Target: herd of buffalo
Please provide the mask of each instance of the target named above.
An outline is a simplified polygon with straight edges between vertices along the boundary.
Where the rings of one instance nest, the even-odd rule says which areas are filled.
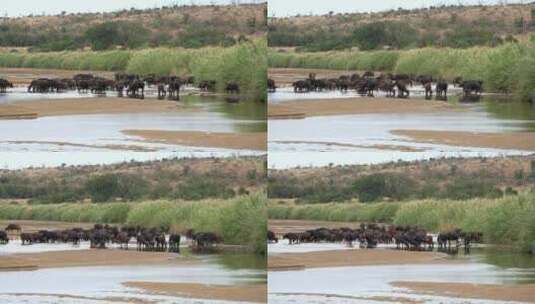
[[[26,91],[32,93],[42,93],[63,92],[69,90],[76,90],[81,93],[103,94],[107,91],[116,91],[119,97],[123,97],[125,93],[129,98],[139,98],[143,99],[145,96],[145,88],[155,86],[158,92],[158,98],[163,100],[167,96],[171,99],[176,100],[180,100],[179,94],[181,87],[196,84],[201,91],[210,92],[214,92],[217,84],[215,80],[200,80],[198,83],[193,76],[186,77],[182,78],[177,76],[157,76],[153,74],[142,76],[134,74],[116,73],[114,79],[109,79],[89,74],[78,74],[71,78],[41,78],[32,80]],[[240,85],[235,82],[227,82],[224,88],[228,94],[240,94]],[[0,93],[6,93],[7,88],[13,88],[13,84],[5,79],[0,79]]]
[[[317,243],[321,242],[334,243],[344,243],[351,247],[356,241],[361,248],[375,248],[380,244],[388,245],[395,244],[397,249],[420,251],[418,250],[433,250],[435,245],[435,240],[426,230],[415,226],[401,226],[397,225],[383,226],[375,224],[361,224],[358,229],[344,228],[329,229],[327,228],[319,228],[296,233],[291,232],[283,235],[282,238],[287,239],[290,245],[302,243]],[[466,232],[456,228],[455,230],[439,233],[436,239],[436,243],[439,250],[454,251],[463,246],[468,251],[470,247],[471,243],[480,243],[482,240],[482,233],[478,232]],[[268,231],[267,237],[269,242],[278,242],[278,238],[272,231]]]
[[[138,251],[161,251],[180,252],[181,235],[172,233],[168,234],[164,229],[127,226],[120,227],[107,225],[95,224],[93,228],[89,229],[76,228],[61,230],[42,230],[30,233],[21,232],[21,227],[17,224],[10,224],[2,231],[0,231],[0,244],[9,244],[9,234],[18,235],[23,245],[58,243],[70,243],[74,245],[78,245],[83,241],[88,241],[90,244],[90,248],[104,249],[113,244],[122,249],[127,249],[131,241],[135,239]],[[196,251],[204,252],[210,250],[216,244],[222,241],[221,237],[214,233],[210,232],[195,232],[189,229],[185,234],[186,239],[191,240],[192,248]]]
[[[410,94],[409,88],[416,84],[421,84],[424,89],[426,99],[431,99],[434,92],[437,99],[446,100],[449,86],[447,81],[441,78],[435,79],[429,75],[417,75],[382,73],[376,76],[374,72],[368,71],[362,75],[356,74],[339,76],[338,78],[317,78],[315,73],[310,73],[308,79],[298,80],[292,83],[293,88],[295,93],[330,91],[336,90],[346,92],[349,90],[354,90],[359,94],[365,96],[373,97],[375,92],[381,91],[385,93],[387,97],[407,98]],[[460,76],[453,80],[453,85],[463,88],[464,96],[477,96],[481,95],[483,82],[479,80],[463,80]],[[268,79],[267,86],[269,92],[275,92],[277,88],[275,81],[272,79]]]

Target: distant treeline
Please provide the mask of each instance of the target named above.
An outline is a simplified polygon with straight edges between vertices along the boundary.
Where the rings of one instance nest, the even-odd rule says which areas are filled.
[[[407,168],[402,166],[394,170],[390,169],[378,172],[360,173],[357,167],[323,169],[322,173],[317,172],[313,174],[298,173],[294,174],[290,171],[270,172],[268,179],[268,198],[273,199],[294,199],[297,204],[312,204],[338,202],[358,201],[362,203],[369,203],[385,201],[404,201],[420,199],[433,199],[466,200],[476,198],[500,198],[506,196],[518,194],[517,187],[526,188],[533,187],[535,192],[535,161],[531,162],[531,171],[526,172],[522,169],[517,169],[512,178],[504,175],[482,169],[472,172],[466,172],[455,164],[438,168],[431,168],[424,164],[420,170],[413,170],[411,175],[399,172],[400,168]]]
[[[72,168],[64,168],[57,170],[45,169],[31,173],[25,170],[19,171],[7,172],[0,174],[0,199],[7,200],[26,200],[30,204],[54,204],[82,202],[88,200],[94,203],[119,202],[166,199],[170,200],[177,199],[194,201],[206,199],[227,199],[253,192],[264,192],[265,174],[261,159],[242,160],[243,171],[239,172],[234,170],[235,162],[231,160],[211,161],[203,162],[213,168],[211,172],[205,172],[185,162],[177,161],[167,161],[160,163],[117,168],[109,167],[104,171],[94,167]]]
[[[166,8],[150,10],[135,10],[98,14],[64,14],[56,16],[32,16],[20,18],[4,18],[0,24],[0,46],[13,47],[27,47],[34,51],[53,51],[76,50],[89,46],[94,50],[105,50],[119,47],[130,49],[152,47],[173,47],[196,48],[208,46],[233,46],[242,38],[265,33],[266,27],[266,5],[241,5],[239,6],[199,6]]]
[[[312,52],[317,51],[342,50],[357,47],[361,50],[377,50],[385,48],[396,49],[402,49],[428,47],[440,47],[463,48],[478,46],[495,46],[508,42],[516,41],[515,35],[522,35],[535,30],[535,8],[528,5],[513,5],[507,6],[498,5],[494,6],[469,6],[433,7],[429,9],[399,10],[366,14],[362,13],[348,14],[332,14],[321,16],[302,16],[283,18],[273,18],[269,20],[268,31],[269,47],[296,47],[298,51]]]
[[[282,68],[318,68],[344,70],[369,70],[418,75],[422,74],[445,78],[451,81],[459,75],[465,79],[475,79],[483,81],[484,91],[511,92],[517,94],[522,100],[535,101],[535,41],[522,43],[509,43],[496,47],[476,47],[465,49],[441,48],[427,48],[397,51],[340,51],[305,53],[269,51],[268,60],[269,67]]]
[[[243,92],[264,99],[266,88],[267,54],[267,40],[258,38],[252,41],[244,41],[231,47],[208,47],[194,50],[188,49],[180,49],[162,48],[135,50],[91,51],[76,51],[33,53],[0,53],[0,67],[50,68],[74,70],[92,70],[123,71],[145,75],[151,73],[163,75],[194,76],[197,81],[206,80],[215,80],[217,84],[217,89],[222,90],[227,82],[238,82]]]
[[[426,47],[439,47],[466,48],[476,46],[497,46],[509,42],[517,41],[515,37],[510,34],[503,38],[494,32],[479,28],[460,26],[442,35],[432,32],[426,32],[422,33],[408,23],[395,21],[385,21],[366,24],[356,27],[352,33],[346,34],[330,30],[318,30],[314,32],[303,32],[303,29],[290,25],[270,26],[268,37],[270,47],[285,46],[297,47],[297,51],[311,52],[350,49],[357,46],[360,50],[377,50],[385,48],[396,49],[404,49]]]

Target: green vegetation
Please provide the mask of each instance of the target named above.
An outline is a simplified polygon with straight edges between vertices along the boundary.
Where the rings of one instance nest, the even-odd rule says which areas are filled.
[[[390,71],[394,69],[399,57],[399,52],[395,51],[337,51],[309,53],[277,52],[269,49],[268,56],[268,63],[269,67],[280,68],[320,68],[340,70],[363,70],[386,71]]]
[[[425,201],[406,203],[401,206],[394,219],[393,223],[404,225],[418,225],[436,231],[446,230],[456,227],[470,231],[481,231],[488,242],[497,244],[518,246],[526,251],[535,253],[535,194],[524,194],[517,196],[508,196],[504,198],[494,200],[482,199],[463,201]]]
[[[455,228],[460,228],[467,231],[478,231],[483,232],[486,241],[493,244],[517,246],[525,251],[535,253],[535,194],[530,193],[494,199],[476,199],[463,201],[441,200],[434,200],[414,201],[402,203],[385,203],[363,204],[356,203],[336,204],[296,205],[284,203],[269,203],[268,213],[269,219],[291,219],[358,222],[373,222],[392,223],[402,225],[417,225],[435,232],[445,231]]]
[[[449,6],[432,7],[424,9],[406,10],[402,9],[370,13],[331,14],[320,16],[299,16],[284,18],[270,18],[268,37],[270,47],[296,47],[297,51],[311,52],[350,49],[357,46],[360,50],[401,49],[420,47],[438,47],[467,48],[477,46],[486,46],[493,47],[504,43],[517,41],[514,35],[522,35],[535,30],[535,19],[533,15],[525,13],[532,9],[531,5],[470,6],[457,5]]]
[[[266,29],[266,4],[259,5],[199,6],[178,6],[141,10],[134,9],[108,13],[66,14],[55,16],[30,16],[19,18],[3,19],[0,28],[0,46],[11,47],[29,47],[29,50],[43,52],[54,51],[77,50],[89,46],[94,50],[106,50],[118,47],[131,49],[160,46],[171,47],[198,48],[209,46],[230,46],[236,44],[242,38],[263,35]]]
[[[324,180],[318,178],[311,180],[304,178],[299,179],[295,177],[284,175],[271,175],[268,179],[268,197],[275,199],[296,199],[296,203],[312,204],[317,203],[342,202],[357,199],[363,203],[387,200],[394,201],[402,201],[412,199],[423,199],[427,198],[461,200],[476,198],[498,198],[504,196],[504,191],[496,185],[498,181],[484,175],[478,176],[460,174],[453,172],[446,181],[441,174],[430,174],[426,179],[419,181],[415,178],[400,173],[384,172],[358,176],[339,176]]]
[[[104,171],[98,166],[75,167],[69,167],[56,170],[51,169],[33,170],[29,174],[25,170],[0,173],[0,199],[25,199],[31,204],[37,205],[81,202],[89,199],[95,203],[166,199],[167,200],[177,200],[227,199],[244,194],[263,191],[265,176],[262,172],[263,162],[262,158],[252,159],[224,160],[212,159],[194,161],[180,160],[172,160],[150,163],[135,163],[106,166]],[[236,171],[236,162],[240,162],[243,172]],[[211,171],[206,172],[203,166],[210,166]],[[260,173],[252,175],[252,171]]]
[[[18,220],[16,219],[74,222],[85,222],[139,225],[145,227],[159,227],[168,228],[173,231],[184,232],[188,229],[199,231],[214,232],[222,236],[225,243],[251,246],[257,253],[265,254],[266,234],[266,200],[265,195],[257,195],[240,197],[230,200],[219,200],[195,202],[179,201],[151,201],[139,203],[89,204],[35,205],[3,205],[0,209],[0,219]]]
[[[400,51],[370,51],[366,52],[350,51],[337,51],[318,53],[301,53],[269,51],[268,56],[269,67],[288,68],[320,68],[344,70],[370,70],[418,75],[423,74],[452,80],[460,75],[464,79],[475,79],[482,80],[484,89],[488,91],[505,92],[513,92],[523,100],[531,101],[535,100],[535,67],[535,43],[530,42],[526,43],[508,43],[495,48],[485,47],[477,47],[465,49],[439,48],[425,48]]]
[[[244,94],[252,95],[257,99],[265,100],[267,61],[267,45],[265,39],[258,39],[251,41],[245,41],[234,46],[226,48],[216,47],[209,47],[195,50],[160,48],[131,51],[127,50],[74,52],[22,53],[0,53],[0,67],[49,68],[75,70],[126,71],[130,73],[166,75],[194,76],[197,81],[206,80],[216,80],[218,85],[217,89],[221,91],[228,82],[237,82]]]
[[[349,203],[344,204],[336,203],[307,205],[295,205],[283,203],[269,203],[268,216],[271,219],[290,219],[313,220],[332,221],[355,222],[392,222],[396,213],[400,206],[400,203],[379,203],[371,204]]]

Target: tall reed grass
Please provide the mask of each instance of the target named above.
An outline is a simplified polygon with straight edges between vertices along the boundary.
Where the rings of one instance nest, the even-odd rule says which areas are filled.
[[[371,51],[367,52],[353,51],[338,51],[311,53],[277,52],[270,50],[268,54],[268,63],[270,67],[279,68],[317,68],[341,70],[369,70],[419,75],[420,74],[432,75],[436,78],[444,78],[450,81],[459,76],[465,79],[475,79],[484,81],[484,89],[488,91],[512,92],[524,100],[535,101],[535,64],[535,46],[532,41],[521,43],[510,43],[495,47],[476,47],[465,49],[441,48],[426,48],[396,51]]]
[[[325,52],[303,53],[277,52],[270,50],[268,53],[268,66],[278,68],[312,68],[323,69],[346,70],[363,70],[390,71],[394,69],[400,53],[396,51],[364,51],[360,52],[346,51],[335,51]]]
[[[400,206],[400,203],[378,203],[372,204],[350,203],[311,204],[298,205],[270,203],[268,210],[268,217],[271,219],[294,219],[311,220],[332,221],[355,222],[392,222],[396,213]]]
[[[41,205],[2,205],[0,209],[0,219],[13,220],[36,220],[74,222],[86,222],[124,224],[138,225],[144,227],[165,227],[177,232],[184,232],[188,229],[193,229],[197,231],[214,232],[221,235],[225,243],[251,246],[258,253],[265,254],[267,218],[267,207],[265,195],[261,194],[256,194],[229,200],[217,200],[192,202],[180,201],[155,201],[136,203],[79,204]]]
[[[0,67],[7,67],[78,70],[125,71],[130,73],[166,75],[193,76],[198,80],[216,80],[218,84],[217,89],[221,91],[227,82],[238,82],[244,94],[252,95],[257,99],[265,99],[267,63],[267,44],[266,39],[257,39],[249,42],[244,42],[228,48],[218,47],[209,47],[198,49],[181,49],[161,48],[138,50],[119,50],[95,52],[91,51],[84,52],[74,51],[38,53],[0,53]]]
[[[486,242],[494,244],[516,246],[525,251],[535,253],[535,193],[527,193],[515,196],[508,196],[498,199],[478,199],[463,201],[441,200],[429,200],[395,203],[378,203],[368,204],[348,203],[301,205],[270,203],[268,210],[269,219],[292,219],[359,222],[375,222],[392,223],[400,225],[417,225],[434,232],[438,232],[458,228],[468,231],[476,231],[483,232]]]
[[[441,231],[454,228],[459,228],[470,231],[482,231],[487,242],[497,244],[518,246],[526,251],[535,252],[535,194],[523,194],[518,196],[509,196],[497,200],[480,199],[465,201],[422,201],[403,204],[396,214],[393,223],[407,225],[418,225],[434,231]]]

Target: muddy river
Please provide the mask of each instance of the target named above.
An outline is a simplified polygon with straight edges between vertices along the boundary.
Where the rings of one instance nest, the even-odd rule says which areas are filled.
[[[194,111],[159,113],[139,113],[72,115],[41,117],[36,119],[14,120],[0,120],[0,168],[18,168],[32,166],[48,166],[109,163],[133,160],[148,160],[175,157],[197,157],[247,155],[258,154],[252,150],[239,150],[224,148],[198,147],[145,141],[141,137],[125,135],[122,130],[152,130],[238,133],[245,132],[264,132],[267,128],[265,103],[243,100],[237,103],[230,103],[220,96],[187,95],[182,97],[181,105]],[[0,95],[0,103],[8,104],[13,103],[22,104],[27,101],[45,101],[49,99],[96,98],[101,97],[93,94],[83,94],[73,91],[62,93],[34,94],[27,93],[24,88],[14,88],[9,93]],[[155,99],[154,92],[148,91],[146,100]],[[117,96],[110,92],[108,96]]]
[[[164,265],[152,264],[146,265],[108,266],[51,268],[28,271],[17,271],[1,272],[0,277],[0,303],[29,303],[33,304],[50,303],[157,303],[233,303],[229,301],[187,298],[151,293],[140,289],[123,286],[123,282],[151,282],[208,284],[238,286],[252,284],[266,283],[265,264],[265,259],[252,255],[206,255],[198,257],[201,262],[188,265],[168,263]]]
[[[535,282],[535,257],[521,254],[507,253],[490,248],[473,249],[470,255],[461,254],[449,257],[454,263],[390,265],[347,267],[316,268],[294,271],[269,271],[269,303],[516,303],[512,301],[503,301],[484,299],[472,299],[429,294],[421,294],[402,287],[395,287],[390,283],[399,281],[420,282],[435,282],[508,285],[517,286]],[[307,245],[302,249],[292,249],[284,250],[285,245],[270,245],[270,255],[285,252],[307,252],[313,249],[314,245]],[[319,244],[316,249],[321,251],[327,248]]]
[[[458,98],[451,97],[449,102],[458,104],[464,111],[450,111],[427,113],[398,113],[343,115],[308,117],[304,119],[280,119],[270,120],[268,137],[269,149],[269,168],[285,168],[301,166],[322,166],[330,164],[358,164],[381,163],[402,160],[408,161],[442,157],[474,157],[529,154],[535,152],[530,150],[490,148],[421,142],[416,141],[409,137],[393,134],[392,130],[407,130],[502,133],[527,132],[535,131],[535,108],[530,104],[498,100],[494,97],[486,96],[479,103],[458,103]],[[332,94],[329,98],[333,99],[341,93],[313,93],[317,94]],[[308,94],[290,94],[304,96]]]

